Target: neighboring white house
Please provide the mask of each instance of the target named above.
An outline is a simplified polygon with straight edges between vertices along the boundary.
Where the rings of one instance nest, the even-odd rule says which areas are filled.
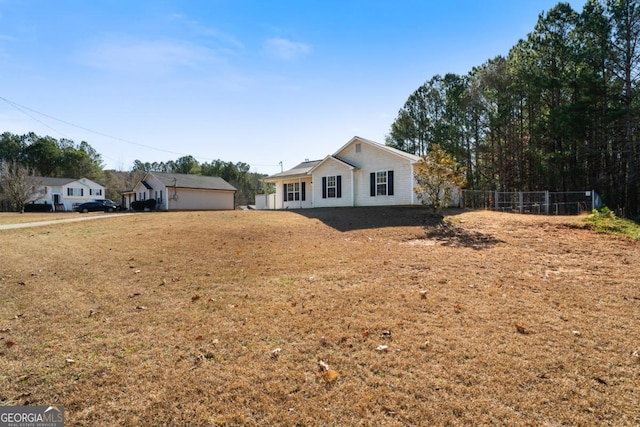
[[[275,203],[265,209],[294,209],[318,207],[335,207],[401,205],[420,205],[421,203],[414,191],[416,185],[415,176],[415,164],[420,161],[420,157],[379,143],[356,136],[333,154],[321,160],[306,161],[289,170],[264,178],[263,182],[275,184]]]
[[[235,188],[223,179],[219,177],[155,172],[148,172],[131,190],[123,193],[123,208],[131,209],[131,203],[137,200],[156,199],[156,209],[163,210],[231,210],[235,208]]]
[[[41,204],[47,203],[52,205],[54,210],[59,211],[71,211],[79,204],[96,199],[105,199],[105,187],[101,184],[86,178],[75,179],[65,178],[36,177],[33,179],[41,184],[39,192],[30,202]]]

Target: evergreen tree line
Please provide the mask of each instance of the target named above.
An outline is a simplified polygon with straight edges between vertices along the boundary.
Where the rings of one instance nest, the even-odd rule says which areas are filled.
[[[16,135],[5,131],[0,137],[0,162],[10,162],[25,166],[42,176],[51,177],[79,178],[84,177],[94,180],[102,178],[102,158],[90,144],[84,141],[78,144],[71,140],[65,138],[58,140],[49,136],[39,136],[32,132],[24,135]]]
[[[191,156],[184,156],[174,161],[146,163],[136,160],[131,171],[104,170],[101,155],[87,142],[83,141],[78,144],[68,139],[58,139],[48,136],[39,136],[32,132],[24,135],[17,135],[7,132],[0,134],[0,165],[4,162],[25,166],[37,176],[71,178],[76,179],[84,177],[104,184],[107,189],[106,197],[119,202],[122,191],[129,190],[149,171],[217,176],[223,178],[237,189],[236,198],[236,205],[253,204],[256,194],[263,188],[260,179],[267,175],[250,172],[250,165],[242,162],[235,163],[216,160],[209,163],[200,163]]]
[[[627,216],[638,216],[639,212],[640,106],[638,95],[638,79],[640,75],[640,0],[588,0],[580,13],[566,3],[561,3],[539,17],[534,30],[512,48],[506,57],[498,56],[475,68],[465,75],[450,74],[434,76],[413,92],[399,112],[386,138],[386,144],[419,155],[425,154],[432,143],[437,143],[466,168],[467,188],[480,190],[521,191],[549,190],[554,191],[597,190],[609,207],[624,208]]]

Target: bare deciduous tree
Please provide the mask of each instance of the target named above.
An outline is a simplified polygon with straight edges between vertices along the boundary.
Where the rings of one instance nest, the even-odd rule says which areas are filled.
[[[26,203],[34,198],[39,193],[42,183],[33,175],[33,170],[26,166],[14,162],[6,161],[0,164],[0,198],[7,200],[12,207],[19,212],[24,212],[24,207]]]

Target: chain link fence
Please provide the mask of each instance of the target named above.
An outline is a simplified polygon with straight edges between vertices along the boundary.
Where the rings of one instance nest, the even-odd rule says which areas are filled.
[[[462,208],[471,209],[480,209],[519,213],[551,215],[576,215],[596,209],[601,207],[602,203],[600,196],[594,190],[563,192],[535,191],[531,192],[507,192],[472,190],[462,190],[460,204]]]

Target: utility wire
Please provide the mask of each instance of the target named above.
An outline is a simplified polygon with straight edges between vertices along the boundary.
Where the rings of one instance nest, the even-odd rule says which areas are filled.
[[[73,127],[98,135],[125,143],[153,150],[181,156],[188,156],[188,154],[163,149],[143,144],[137,143],[132,141],[117,137],[66,121],[19,104],[4,97],[0,96],[0,100],[4,101],[9,105],[27,116],[48,128],[70,139],[70,138],[63,133],[40,120],[25,111],[26,110]],[[214,161],[219,159],[215,159],[203,157],[194,157],[203,160]],[[256,166],[274,167],[278,165],[253,164]]]

